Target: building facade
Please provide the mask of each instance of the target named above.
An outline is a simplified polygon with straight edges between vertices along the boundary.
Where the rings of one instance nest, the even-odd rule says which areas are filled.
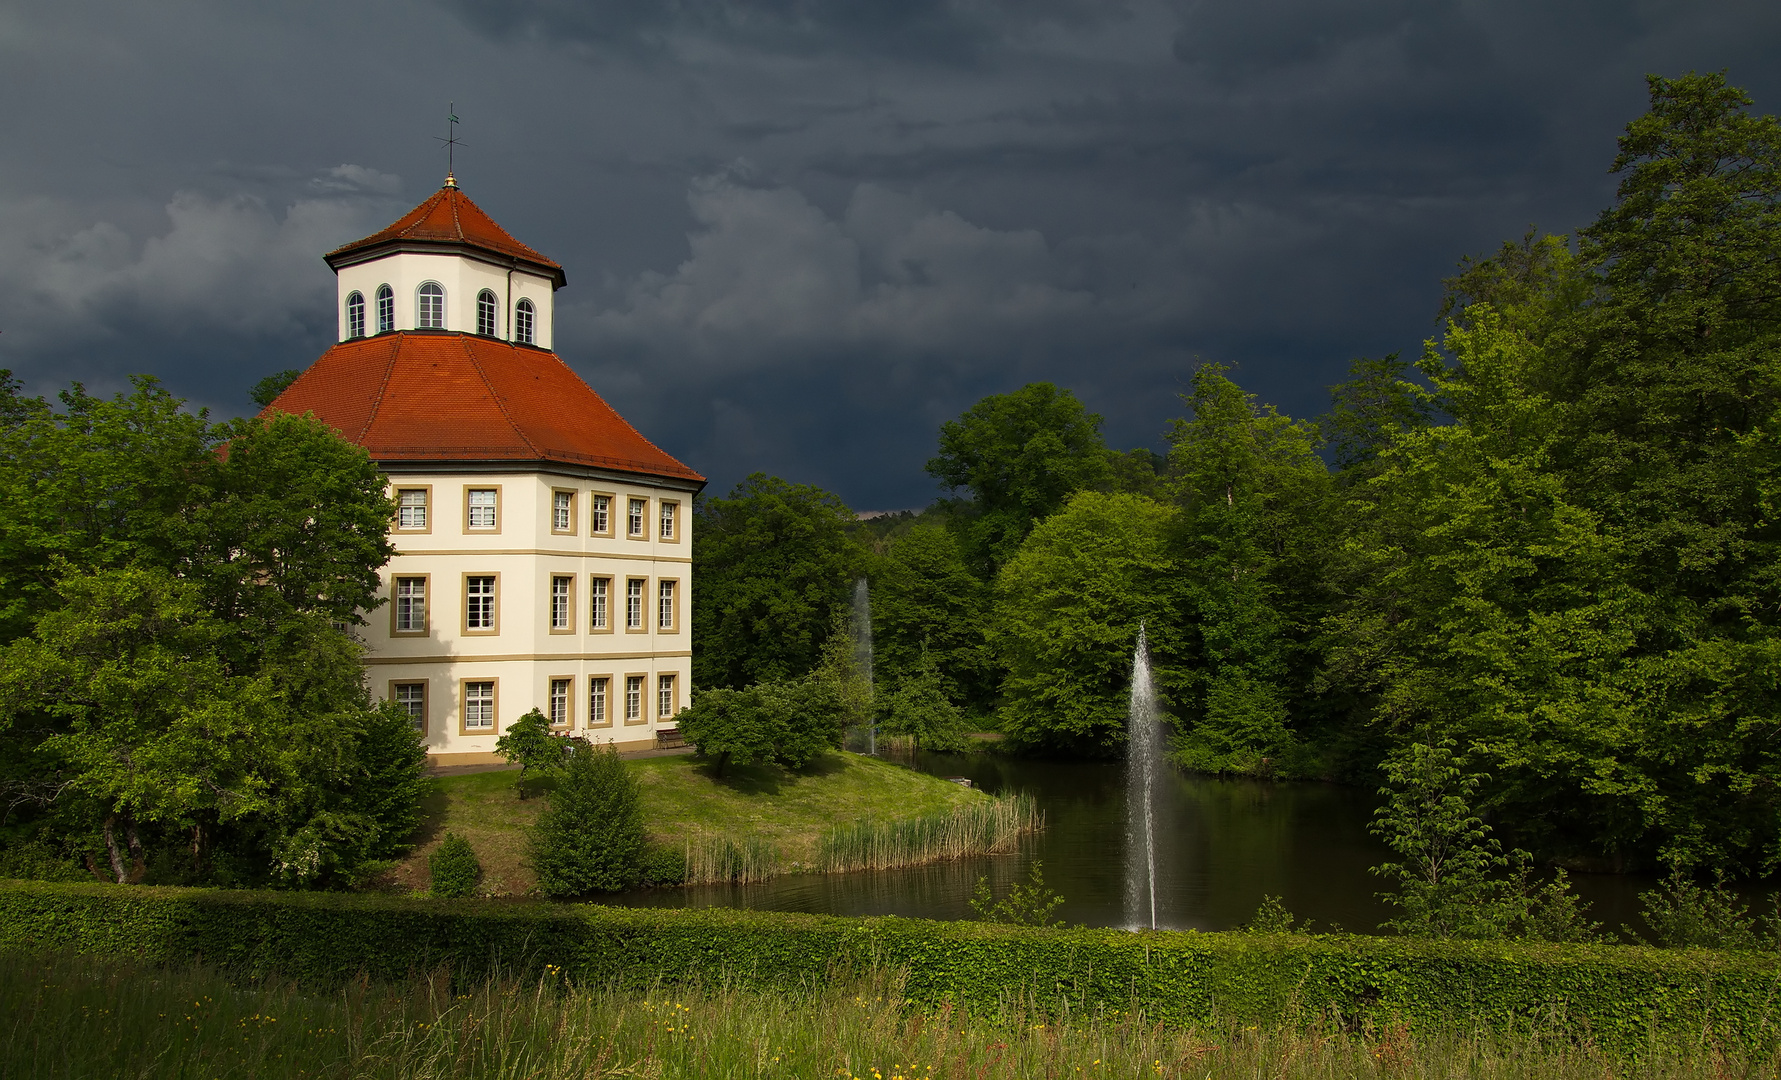
[[[630,748],[652,745],[674,729],[674,716],[687,701],[691,674],[691,507],[705,479],[646,440],[551,351],[554,290],[566,284],[562,268],[505,233],[449,179],[441,190],[387,229],[326,255],[338,278],[339,341],[269,406],[269,410],[315,415],[361,446],[387,475],[397,512],[391,535],[397,553],[383,571],[385,603],[363,628],[372,690],[410,711],[436,764],[468,764],[495,761],[494,741],[512,721],[536,707],[560,731]]]

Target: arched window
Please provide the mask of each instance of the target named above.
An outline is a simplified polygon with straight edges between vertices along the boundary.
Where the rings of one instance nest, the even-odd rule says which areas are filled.
[[[530,344],[534,343],[534,323],[535,309],[530,299],[521,299],[516,306],[514,326],[515,340],[520,343]]]
[[[377,319],[377,333],[384,333],[394,330],[393,290],[387,283],[379,287],[376,293]]]
[[[418,291],[419,306],[418,323],[419,328],[443,329],[444,292],[441,286],[433,281],[422,285]]]
[[[365,303],[361,292],[354,291],[346,298],[346,337],[350,339],[365,337]]]
[[[476,311],[476,333],[485,336],[496,336],[497,299],[491,291],[485,289],[478,293]]]

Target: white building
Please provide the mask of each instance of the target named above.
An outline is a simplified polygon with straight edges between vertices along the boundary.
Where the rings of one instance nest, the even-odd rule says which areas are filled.
[[[326,255],[338,278],[339,340],[268,408],[317,416],[366,449],[388,477],[399,510],[391,540],[399,552],[382,571],[388,604],[371,615],[365,632],[373,691],[409,708],[436,763],[456,765],[494,761],[494,740],[510,722],[536,707],[560,730],[628,748],[652,744],[672,730],[690,681],[691,503],[705,479],[643,438],[551,351],[554,290],[566,284],[562,267],[512,238],[448,180],[441,190],[387,229]]]

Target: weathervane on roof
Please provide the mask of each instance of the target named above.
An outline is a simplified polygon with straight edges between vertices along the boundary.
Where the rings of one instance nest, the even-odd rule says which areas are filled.
[[[444,143],[448,152],[448,174],[443,186],[456,189],[454,152],[457,145],[468,145],[455,138],[455,126],[461,121],[455,114],[455,103],[448,103],[448,137],[435,137],[435,140]]]

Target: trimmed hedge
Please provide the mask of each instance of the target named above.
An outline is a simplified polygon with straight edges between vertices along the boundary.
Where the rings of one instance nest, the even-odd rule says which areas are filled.
[[[495,970],[526,975],[554,963],[577,981],[631,985],[693,979],[782,988],[886,964],[907,967],[909,999],[926,1005],[946,1000],[992,1010],[1009,994],[1117,1010],[1139,1006],[1163,1020],[1262,1023],[1320,1017],[1348,1024],[1403,1019],[1420,1028],[1459,1020],[1495,1028],[1533,1024],[1630,1051],[1654,1037],[1706,1038],[1748,1051],[1777,1048],[1781,958],[1768,954],[1614,946],[1535,945],[1343,936],[1298,936],[1037,928],[893,918],[850,918],[718,909],[636,909],[596,906],[0,881],[0,949],[130,955],[161,961],[201,960],[232,970],[331,983],[359,976],[391,980],[445,965],[460,979],[480,979]]]

